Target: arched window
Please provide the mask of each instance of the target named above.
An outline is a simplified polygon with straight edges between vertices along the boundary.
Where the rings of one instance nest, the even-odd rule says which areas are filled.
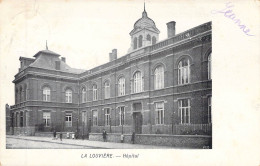
[[[44,87],[43,90],[43,101],[50,101],[50,97],[51,93],[49,92],[51,92],[49,87]]]
[[[24,101],[28,100],[27,99],[27,85],[25,83],[24,88]]]
[[[147,38],[147,41],[151,41],[151,37],[148,33],[146,40]]]
[[[109,81],[106,81],[104,85],[104,91],[105,99],[111,98],[110,97],[110,85]]]
[[[211,62],[211,52],[208,56],[208,78],[210,81],[211,77],[211,69],[212,71]]]
[[[140,34],[138,41],[138,46],[139,48],[142,47],[143,36],[141,35]]]
[[[152,38],[152,44],[156,44],[156,37],[154,35]]]
[[[82,98],[82,103],[85,103],[86,101],[86,91],[85,87],[81,89],[83,90],[81,92]]]
[[[93,86],[93,101],[96,101],[98,98],[98,94],[97,85],[95,83]]]
[[[135,36],[134,41],[134,49],[137,49],[137,38]]]
[[[72,103],[72,90],[71,89],[67,89],[65,92],[65,97],[66,101],[64,102],[68,103]]]
[[[134,84],[133,88],[133,92],[136,93],[143,91],[142,90],[142,78],[141,73],[142,72],[138,71],[134,74],[133,79],[134,82],[132,83]]]
[[[118,81],[118,96],[121,96],[125,95],[125,78],[124,77],[120,77]]]
[[[19,95],[20,97],[20,102],[24,101],[23,100],[23,98],[22,87],[20,87]]]
[[[19,93],[18,95],[19,92],[17,87],[15,90],[15,104],[19,104],[18,103],[19,98],[18,100]]]
[[[154,72],[154,87],[155,89],[159,89],[164,88],[164,70],[163,66],[159,65],[161,66],[156,67],[155,71]]]
[[[178,67],[178,84],[186,84],[190,82],[190,63],[189,59],[185,58],[184,58],[179,62]]]

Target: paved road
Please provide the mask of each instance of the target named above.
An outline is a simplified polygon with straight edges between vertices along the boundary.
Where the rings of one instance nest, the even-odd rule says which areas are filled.
[[[148,145],[132,144],[124,143],[104,142],[97,141],[81,140],[63,139],[62,141],[58,140],[53,140],[52,138],[48,137],[23,136],[17,136],[9,135],[7,136],[6,137],[6,148],[9,149],[90,149],[88,148],[95,149],[158,149],[173,148],[175,147],[160,146]]]
[[[91,147],[79,145],[65,144],[58,140],[57,140],[56,144],[55,142],[45,142],[34,140],[23,139],[11,138],[7,138],[6,141],[6,148],[9,149],[83,149],[94,148],[96,147]]]

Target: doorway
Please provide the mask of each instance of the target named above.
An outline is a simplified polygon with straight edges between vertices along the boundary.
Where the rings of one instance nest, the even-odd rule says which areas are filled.
[[[136,134],[141,134],[142,132],[142,124],[143,120],[141,111],[142,109],[142,104],[140,103],[134,103],[133,106],[133,116],[134,130]]]

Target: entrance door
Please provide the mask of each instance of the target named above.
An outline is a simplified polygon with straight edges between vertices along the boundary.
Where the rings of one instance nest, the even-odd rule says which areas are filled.
[[[135,103],[133,106],[133,108],[135,112],[133,114],[134,125],[134,129],[136,134],[141,134],[142,132],[142,120],[143,122],[142,117],[142,112],[141,114],[142,107],[141,103]]]

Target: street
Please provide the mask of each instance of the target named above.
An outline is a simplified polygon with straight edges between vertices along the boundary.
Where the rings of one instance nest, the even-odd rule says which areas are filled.
[[[132,144],[124,143],[106,142],[94,141],[86,140],[63,139],[62,141],[58,139],[57,140],[53,140],[53,138],[49,137],[45,137],[25,136],[21,136],[7,135],[6,138],[6,149],[159,149],[172,148],[174,147],[160,146],[148,145]]]

